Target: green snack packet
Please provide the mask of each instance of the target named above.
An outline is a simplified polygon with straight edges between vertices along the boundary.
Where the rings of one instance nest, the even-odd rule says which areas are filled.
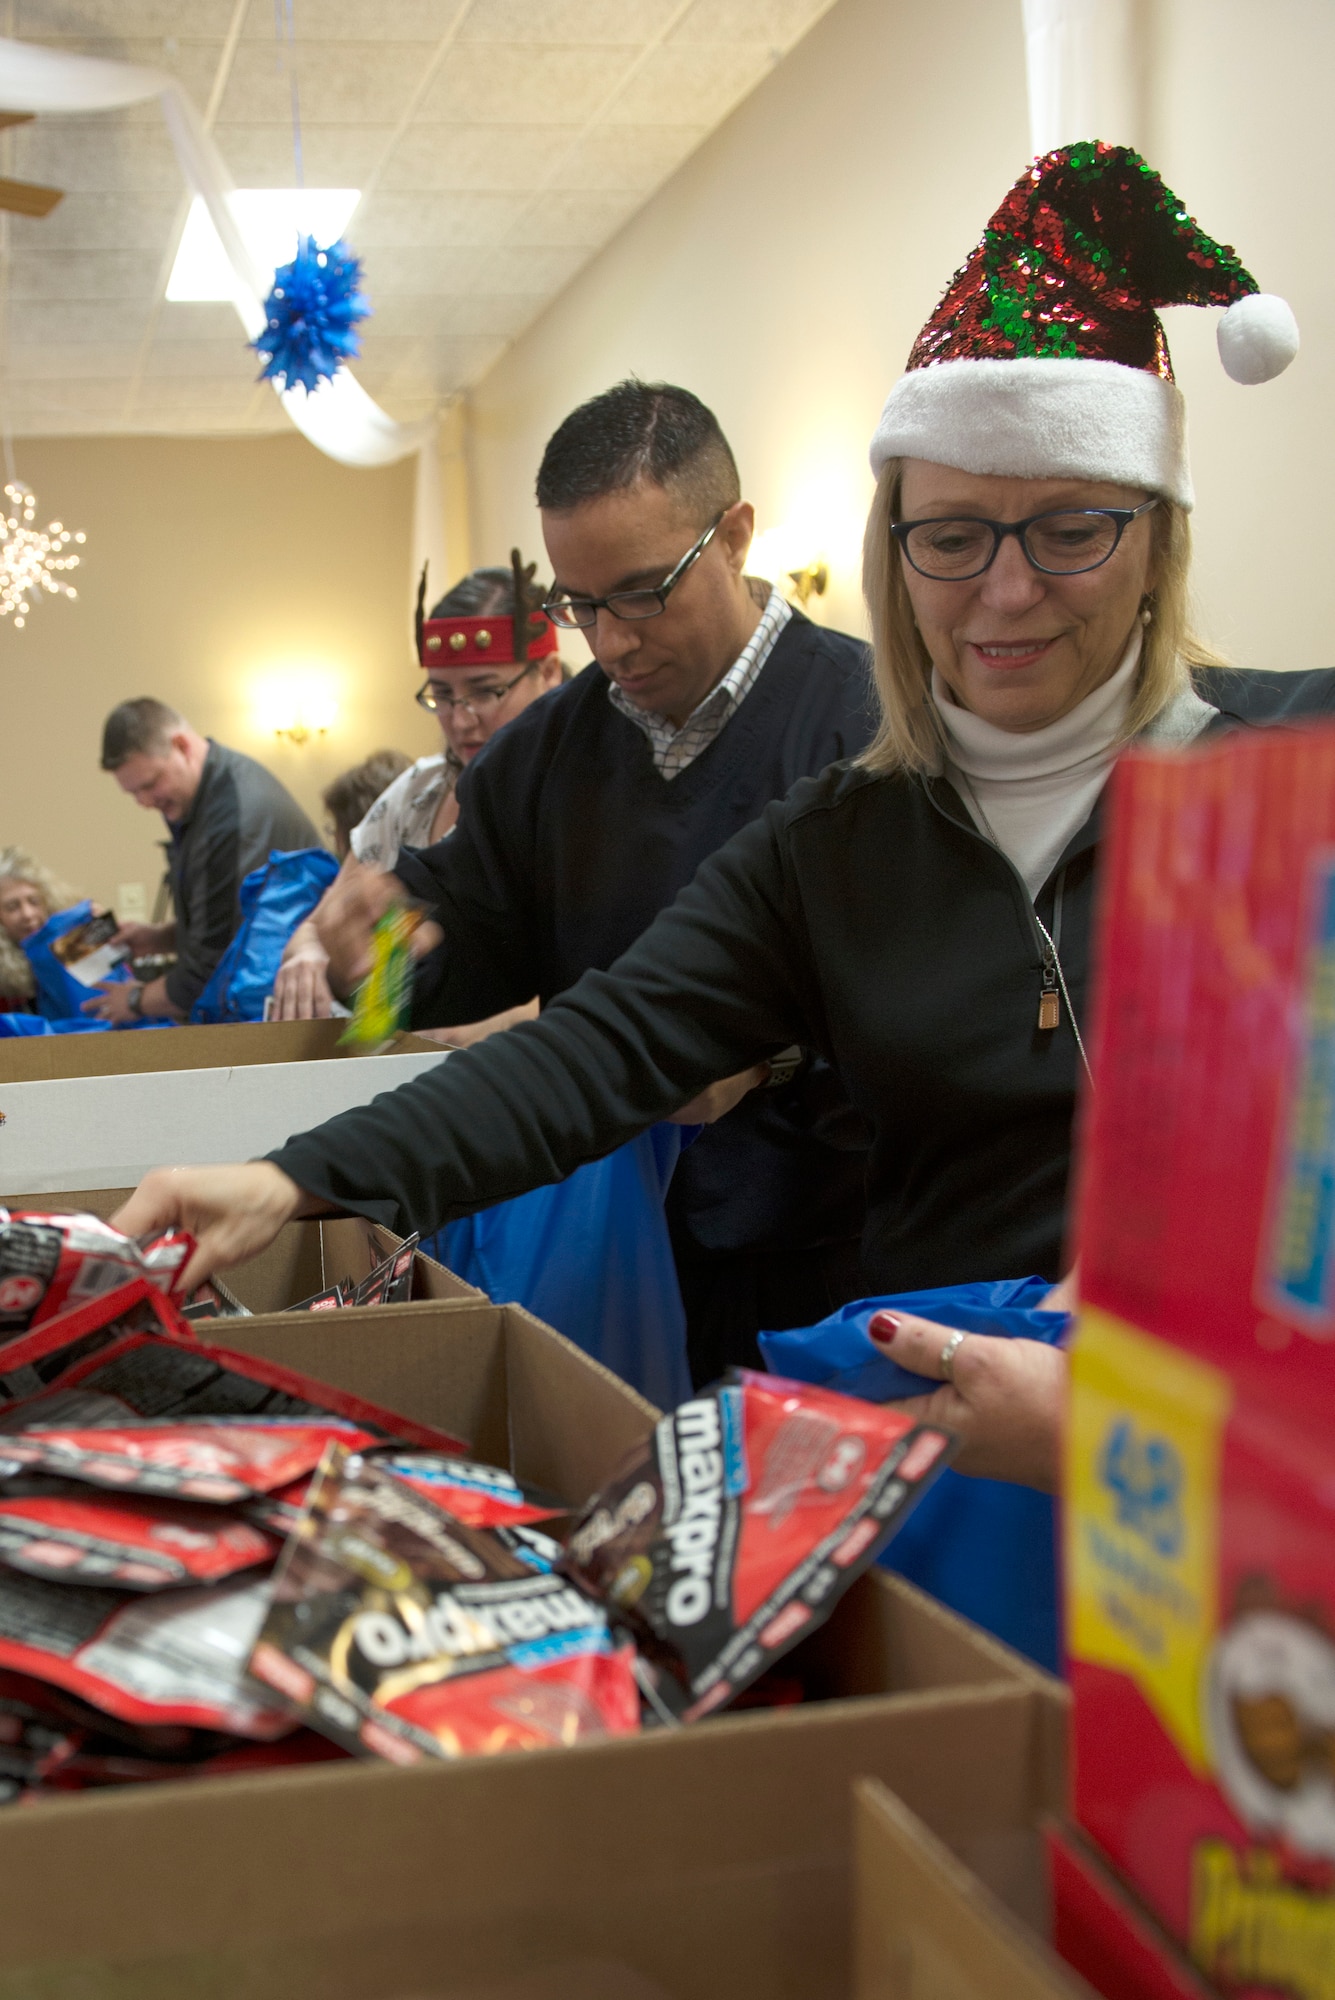
[[[379,1046],[392,1038],[405,1023],[410,1011],[413,969],[410,941],[420,921],[420,911],[396,905],[384,913],[376,923],[373,935],[371,969],[356,990],[351,1018],[340,1042],[361,1047]]]

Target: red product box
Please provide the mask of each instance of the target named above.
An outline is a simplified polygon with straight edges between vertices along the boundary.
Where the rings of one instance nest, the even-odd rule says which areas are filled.
[[[1090,1844],[1073,1830],[1050,1822],[1044,1829],[1051,1900],[1053,1947],[1105,2000],[1210,2000],[1211,1991],[1148,1914],[1139,1907]]]
[[[1102,981],[1080,1205],[1082,1312],[1073,1354],[1065,1517],[1066,1622],[1075,1708],[1076,1817],[1210,1980],[1230,1995],[1335,1998],[1335,925],[1335,730],[1252,735],[1182,757],[1135,753],[1115,773],[1101,950]]]

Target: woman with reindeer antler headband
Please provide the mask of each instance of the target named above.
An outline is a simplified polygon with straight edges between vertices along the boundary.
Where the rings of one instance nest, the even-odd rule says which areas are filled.
[[[415,695],[419,705],[434,713],[441,729],[443,750],[418,760],[390,784],[351,833],[351,853],[355,861],[390,870],[401,847],[426,847],[451,832],[457,817],[456,782],[463,769],[498,730],[563,678],[554,625],[537,607],[544,593],[534,585],[535,563],[524,565],[517,549],[511,552],[510,567],[479,568],[460,580],[425,617],[426,569],[419,585],[416,621],[416,658],[426,677]],[[300,926],[290,941],[274,986],[274,1019],[325,1018],[331,1013],[332,996],[326,973],[328,959],[312,917]],[[465,1030],[456,1030],[450,1040],[472,1039]],[[516,614],[522,603],[527,619]]]

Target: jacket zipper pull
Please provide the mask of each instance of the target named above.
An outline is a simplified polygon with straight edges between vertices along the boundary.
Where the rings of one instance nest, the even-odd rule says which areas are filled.
[[[1056,980],[1055,963],[1055,953],[1050,943],[1045,950],[1043,968],[1043,982],[1038,1011],[1038,1029],[1045,1032],[1054,1030],[1060,1025],[1060,996]]]

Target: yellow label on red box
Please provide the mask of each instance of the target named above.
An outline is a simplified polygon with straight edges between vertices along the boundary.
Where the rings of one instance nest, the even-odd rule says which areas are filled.
[[[1096,1308],[1082,1309],[1072,1351],[1070,1420],[1068,1431],[1066,1569],[1069,1647],[1073,1658],[1126,1673],[1134,1681],[1195,1773],[1209,1769],[1202,1708],[1202,1673],[1218,1624],[1218,1495],[1223,1432],[1231,1406],[1232,1385],[1222,1372]]]

